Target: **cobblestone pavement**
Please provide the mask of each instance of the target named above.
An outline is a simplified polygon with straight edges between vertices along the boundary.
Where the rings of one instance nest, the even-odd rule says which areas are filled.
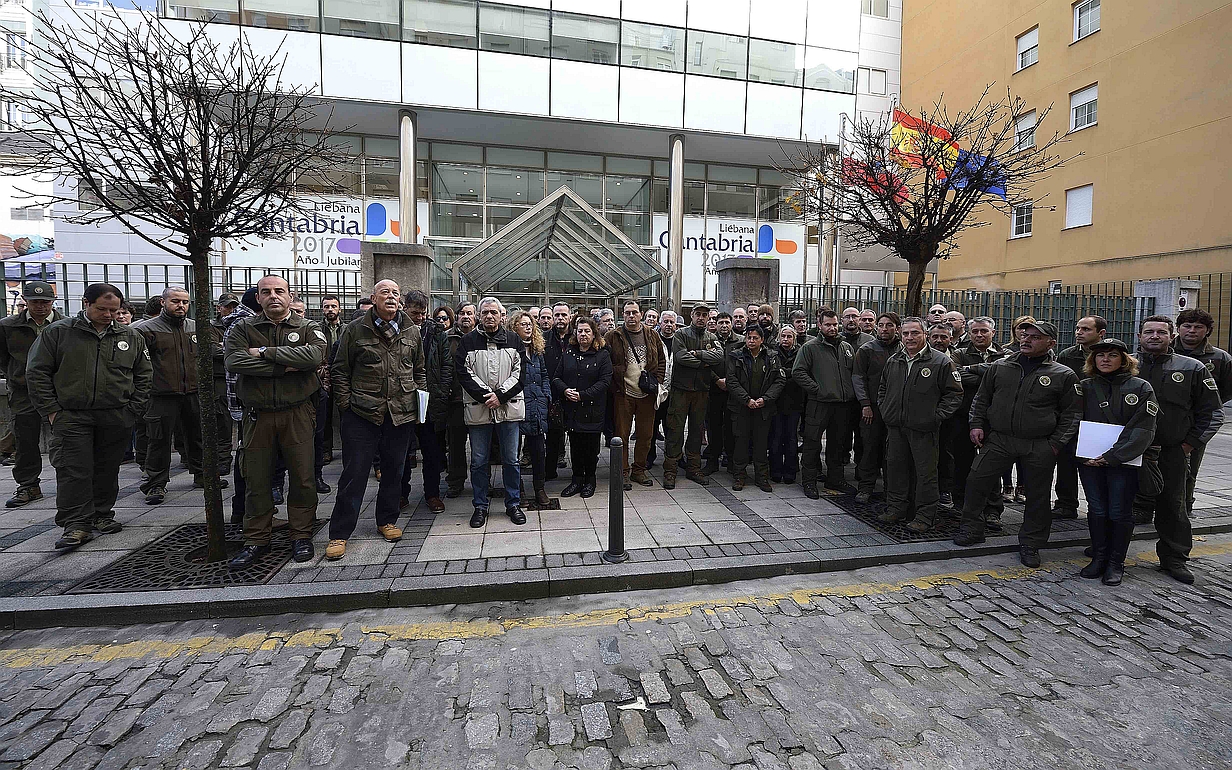
[[[1021,569],[1008,555],[679,590],[508,603],[96,629],[62,629],[0,634],[0,768],[378,767],[554,770],[620,768],[808,770],[819,768],[1221,768],[1232,766],[1232,535],[1217,535],[1197,544],[1194,587],[1180,585],[1155,570],[1148,544],[1135,544],[1125,585],[1113,590],[1075,576],[1082,555],[1069,548],[1038,570]]]

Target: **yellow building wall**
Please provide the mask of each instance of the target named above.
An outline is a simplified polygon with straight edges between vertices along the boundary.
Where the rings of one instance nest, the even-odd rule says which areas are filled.
[[[1099,31],[1073,43],[1073,4],[1067,0],[904,0],[902,103],[912,111],[943,96],[951,112],[970,106],[990,84],[992,98],[1003,97],[1008,89],[1038,111],[1053,107],[1036,129],[1037,144],[1069,128],[1069,94],[1098,82],[1098,124],[1072,133],[1058,149],[1063,156],[1080,155],[1035,186],[1032,236],[1010,240],[1010,219],[987,206],[976,214],[990,225],[962,233],[954,256],[940,263],[939,285],[949,288],[1040,288],[1057,279],[1069,284],[1170,277],[1232,270],[1232,24],[1232,3],[1213,0],[1104,0]],[[1092,225],[1065,230],[1065,189],[1093,183]],[[1039,62],[1015,74],[1017,36],[1039,25]]]

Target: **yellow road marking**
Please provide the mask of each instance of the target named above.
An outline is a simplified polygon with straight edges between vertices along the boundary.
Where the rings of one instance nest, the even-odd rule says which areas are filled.
[[[424,640],[464,640],[490,638],[521,630],[570,629],[613,626],[622,621],[633,623],[676,619],[690,616],[696,609],[705,612],[734,607],[772,607],[790,599],[803,607],[816,597],[865,597],[899,592],[908,588],[927,589],[949,584],[978,582],[982,579],[1017,580],[1041,571],[1020,566],[939,573],[891,582],[870,582],[801,589],[789,592],[727,597],[635,607],[603,609],[588,612],[501,619],[485,619],[362,626],[362,632],[370,637],[401,641]],[[123,659],[168,659],[181,655],[220,654],[284,648],[315,648],[333,645],[343,633],[340,627],[290,631],[255,632],[235,637],[207,636],[168,640],[147,640],[110,644],[85,644],[54,648],[48,647],[0,650],[0,665],[9,668],[45,667],[67,662],[106,662]],[[1213,545],[1196,545],[1191,554],[1194,558],[1232,554],[1232,542]],[[1155,553],[1143,553],[1130,563],[1158,563]],[[1048,567],[1081,563],[1086,560],[1048,561]]]

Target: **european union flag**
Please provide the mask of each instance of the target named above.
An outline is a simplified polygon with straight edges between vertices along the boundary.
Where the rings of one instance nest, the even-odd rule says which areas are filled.
[[[1004,200],[1008,197],[1006,192],[1007,180],[1006,174],[994,161],[990,162],[986,156],[976,155],[960,149],[954,170],[948,175],[951,187],[958,189],[965,188],[976,177],[986,180],[983,184],[983,191],[997,196]]]

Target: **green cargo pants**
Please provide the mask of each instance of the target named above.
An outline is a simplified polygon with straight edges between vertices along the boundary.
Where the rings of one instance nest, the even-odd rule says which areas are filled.
[[[747,479],[746,468],[750,460],[750,449],[756,484],[768,483],[770,472],[768,448],[768,442],[771,420],[760,416],[754,416],[747,408],[730,412],[729,418],[732,429],[733,442],[731,473],[735,479],[743,482]]]
[[[114,517],[114,507],[119,490],[118,473],[136,418],[127,408],[102,410],[63,410],[55,415],[49,457],[56,471],[57,485],[57,505],[56,524],[67,531],[82,530],[89,532],[96,521]]]
[[[300,404],[281,411],[246,412],[243,427],[243,465],[246,488],[244,531],[244,545],[268,545],[272,534],[273,517],[275,510],[271,494],[271,484],[276,458],[280,450],[288,471],[287,510],[291,540],[310,539],[317,508],[317,496],[314,465],[314,448],[316,396]]]
[[[672,389],[665,424],[665,470],[679,465],[683,453],[687,455],[688,469],[694,472],[700,472],[700,457],[703,429],[705,424],[709,393],[705,391],[690,391]],[[687,442],[685,437],[686,420],[688,429]]]
[[[989,432],[972,465],[968,480],[962,516],[961,530],[983,535],[985,523],[985,508],[992,494],[1000,486],[1002,473],[1017,464],[1021,470],[1020,482],[1026,492],[1026,500],[1023,523],[1019,536],[1020,546],[1040,548],[1048,542],[1052,523],[1051,494],[1056,457],[1047,439],[1023,439],[1001,433]]]
[[[902,521],[913,519],[930,527],[935,523],[939,496],[938,469],[938,431],[925,432],[898,426],[886,426],[886,488],[887,512]],[[914,518],[910,513],[914,506]]]

